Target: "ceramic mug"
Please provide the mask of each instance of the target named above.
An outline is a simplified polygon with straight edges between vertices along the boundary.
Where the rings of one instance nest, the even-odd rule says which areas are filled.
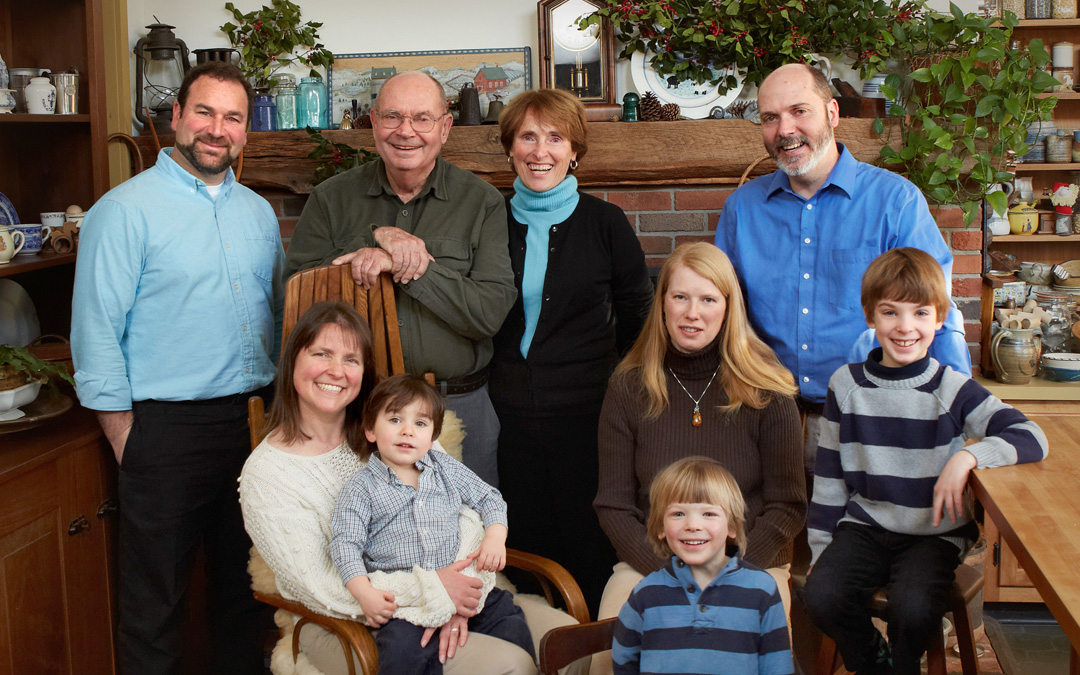
[[[20,231],[12,231],[7,225],[0,225],[0,264],[7,264],[15,254],[19,253],[23,247],[24,239],[24,234]],[[14,243],[17,238],[18,244]]]
[[[39,224],[34,224],[21,224],[9,226],[11,230],[21,232],[23,236],[23,245],[17,255],[27,256],[39,254],[42,249],[45,241],[48,237],[51,231],[50,227]]]
[[[40,214],[41,224],[53,229],[61,229],[66,221],[66,212],[45,212]]]

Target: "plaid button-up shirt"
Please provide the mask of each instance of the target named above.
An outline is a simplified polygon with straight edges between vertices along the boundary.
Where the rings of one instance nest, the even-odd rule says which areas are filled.
[[[367,466],[352,477],[342,488],[332,520],[333,535],[329,551],[344,582],[373,570],[390,571],[409,569],[416,565],[428,570],[438,570],[454,562],[459,548],[458,513],[464,504],[479,512],[485,527],[495,524],[507,525],[506,504],[498,490],[483,481],[463,464],[436,449],[427,453],[417,464],[422,469],[416,489],[404,483],[375,453],[369,458]]]

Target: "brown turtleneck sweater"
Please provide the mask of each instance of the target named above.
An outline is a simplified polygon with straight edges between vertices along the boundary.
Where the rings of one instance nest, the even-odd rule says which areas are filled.
[[[733,416],[716,409],[729,401],[718,376],[701,401],[702,427],[691,426],[694,404],[667,370],[670,366],[690,393],[699,397],[719,364],[719,353],[716,344],[689,356],[670,349],[665,360],[669,405],[656,420],[646,420],[647,398],[637,376],[612,377],[604,402],[599,426],[599,489],[594,505],[603,528],[621,559],[645,575],[660,568],[665,561],[657,557],[647,539],[645,525],[649,511],[649,488],[654,476],[674,460],[699,454],[716,460],[732,473],[747,503],[747,549],[743,559],[764,569],[791,562],[791,542],[805,523],[806,502],[800,418],[793,398],[777,396],[761,411],[744,405]]]

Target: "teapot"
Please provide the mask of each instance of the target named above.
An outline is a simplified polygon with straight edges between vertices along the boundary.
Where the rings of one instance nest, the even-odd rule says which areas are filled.
[[[988,228],[993,236],[1001,236],[1010,234],[1010,224],[1007,214],[1000,214],[990,209],[986,223]],[[1012,184],[1008,182],[995,184],[991,187],[989,192],[1004,192],[1007,200],[1014,191]]]
[[[997,381],[1006,384],[1028,384],[1038,367],[1041,351],[1041,339],[1033,333],[1033,329],[1010,329],[1002,328],[993,338],[990,345],[990,353]]]
[[[1027,201],[1021,201],[1008,210],[1008,217],[1010,225],[1010,230],[1012,234],[1031,234],[1035,232],[1038,227],[1039,221],[1039,215],[1037,210],[1033,207],[1029,205]]]

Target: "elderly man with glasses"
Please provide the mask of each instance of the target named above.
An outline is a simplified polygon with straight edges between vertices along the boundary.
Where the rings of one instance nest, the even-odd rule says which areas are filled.
[[[388,79],[381,89],[371,116],[378,159],[317,185],[304,208],[287,251],[286,274],[323,264],[351,264],[354,281],[369,288],[383,271],[393,273],[405,364],[410,373],[433,372],[450,408],[463,420],[467,434],[463,447],[463,462],[489,484],[497,485],[496,451],[500,426],[487,393],[487,367],[493,352],[491,340],[515,301],[516,291],[509,259],[505,203],[498,191],[471,173],[451,165],[439,156],[452,124],[441,84],[425,73],[404,71]]]

